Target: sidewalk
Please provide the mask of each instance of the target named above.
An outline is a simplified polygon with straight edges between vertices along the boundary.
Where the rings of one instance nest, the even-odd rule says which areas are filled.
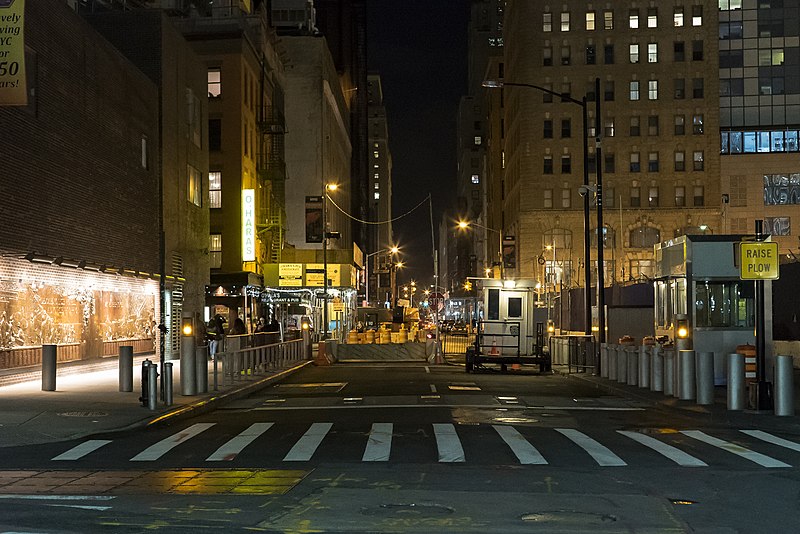
[[[212,363],[209,362],[209,392],[192,396],[181,396],[179,361],[173,361],[173,405],[167,408],[160,403],[154,412],[139,403],[141,392],[141,363],[146,357],[136,357],[134,361],[134,392],[119,392],[117,358],[102,362],[96,360],[59,366],[55,391],[41,391],[42,384],[40,374],[29,370],[24,371],[27,381],[11,385],[0,385],[0,447],[28,445],[74,439],[100,432],[128,429],[172,422],[180,418],[192,416],[214,409],[226,403],[256,391],[311,363],[307,361],[295,362],[284,368],[222,386],[221,372],[218,391],[213,391]],[[0,384],[13,382],[23,372],[7,373],[0,377]]]

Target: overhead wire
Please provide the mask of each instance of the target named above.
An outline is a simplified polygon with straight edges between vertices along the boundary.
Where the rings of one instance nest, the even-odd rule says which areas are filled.
[[[432,199],[430,194],[426,197],[418,204],[415,207],[403,214],[388,220],[382,221],[367,221],[355,217],[343,209],[326,193],[327,199],[342,213],[347,217],[357,222],[364,224],[377,225],[388,224],[403,218],[411,214],[421,206]]]

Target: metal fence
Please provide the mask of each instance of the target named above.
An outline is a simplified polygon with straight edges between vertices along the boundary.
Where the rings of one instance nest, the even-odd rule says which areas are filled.
[[[468,346],[470,346],[473,342],[473,337],[466,333],[441,333],[442,348],[443,354],[464,355]]]
[[[310,346],[301,339],[258,346],[250,346],[242,348],[234,348],[235,340],[227,339],[226,352],[219,352],[214,356],[213,367],[214,390],[218,389],[219,362],[221,362],[222,385],[275,371],[294,363],[309,359],[310,353]]]
[[[568,365],[568,372],[592,372],[596,369],[597,357],[594,340],[593,336],[581,335],[555,335],[549,337],[549,346],[552,364],[557,365]]]

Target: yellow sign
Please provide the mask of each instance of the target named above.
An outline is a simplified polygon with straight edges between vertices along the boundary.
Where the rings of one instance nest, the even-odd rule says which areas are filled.
[[[255,193],[253,189],[242,189],[242,262],[255,261],[256,257],[255,232]]]
[[[311,287],[324,287],[324,264],[310,264],[306,264],[306,286]]]
[[[284,287],[302,287],[302,282],[303,264],[297,264],[281,263],[279,266],[279,286]]]
[[[740,279],[745,280],[773,280],[779,278],[779,253],[778,244],[774,242],[742,242],[740,245]]]
[[[23,106],[27,105],[27,92],[25,62],[24,22],[25,0],[0,0],[0,106],[8,105]]]

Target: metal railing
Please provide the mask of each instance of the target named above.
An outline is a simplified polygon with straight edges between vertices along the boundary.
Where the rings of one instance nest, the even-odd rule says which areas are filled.
[[[476,350],[482,354],[484,348],[497,349],[502,355],[505,349],[510,349],[516,351],[516,356],[524,354],[523,347],[523,340],[520,334],[521,322],[517,321],[506,321],[488,320],[478,322],[478,331],[476,343]],[[500,325],[508,327],[508,333],[486,333],[485,329],[487,325]],[[484,343],[484,338],[491,338],[491,343]],[[507,343],[505,338],[510,338],[511,342]],[[500,343],[496,344],[499,337]]]
[[[466,333],[441,333],[442,348],[443,354],[464,355],[466,352],[467,348],[473,344],[474,337]]]
[[[570,373],[574,370],[577,372],[593,372],[596,368],[597,359],[594,342],[594,337],[585,335],[552,335],[548,341],[552,364],[557,365],[567,365]]]
[[[213,361],[213,375],[214,391],[218,390],[220,369],[218,363],[221,362],[222,385],[243,380],[278,370],[292,363],[307,360],[310,355],[310,347],[301,339],[264,345],[250,346],[242,348],[232,348],[233,340],[229,337],[226,351],[215,353]]]

